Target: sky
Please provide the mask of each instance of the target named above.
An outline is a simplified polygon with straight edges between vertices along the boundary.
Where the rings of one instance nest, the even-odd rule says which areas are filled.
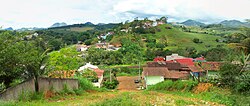
[[[180,22],[190,19],[197,20],[206,23],[215,23],[224,20],[230,20],[235,19],[243,21],[246,19],[250,19],[250,0],[0,0],[0,27],[4,28],[11,27],[16,28],[14,29],[25,27],[44,27],[42,28],[50,27],[53,23],[60,22],[64,22],[68,24],[75,24],[89,22],[96,23],[114,23],[123,22],[127,20],[132,20],[136,17],[143,18],[147,17],[150,19],[154,19],[162,17],[160,16],[165,16],[169,17],[169,21]]]

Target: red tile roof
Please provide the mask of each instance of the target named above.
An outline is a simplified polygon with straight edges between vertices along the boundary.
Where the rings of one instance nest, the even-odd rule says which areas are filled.
[[[188,66],[192,72],[200,72],[204,71],[200,66],[196,65],[191,65],[193,66]]]
[[[203,62],[202,61],[201,66],[204,70],[211,70],[215,71],[220,70],[220,66],[223,64],[220,62]]]
[[[182,59],[175,59],[175,61],[181,64],[184,64],[190,66],[194,65],[193,59],[191,58],[184,58]]]
[[[202,57],[195,58],[195,60],[205,60],[205,59],[202,55]]]
[[[165,75],[168,71],[169,70],[165,67],[143,67],[143,75],[146,76],[165,76]]]
[[[185,72],[173,71],[169,71],[169,73],[165,75],[165,78],[176,79],[188,79],[189,75],[189,73]]]
[[[166,60],[162,57],[157,57],[152,60],[156,62],[159,61],[164,61]]]
[[[181,64],[179,63],[171,63],[163,61],[159,61],[157,62],[148,62],[147,65],[149,67],[165,67],[169,69],[170,70],[177,70],[181,69]]]
[[[164,78],[175,79],[187,79],[189,77],[189,73],[188,72],[176,71],[170,71],[165,67],[143,67],[143,75],[141,76],[164,76]]]
[[[102,75],[103,77],[104,70],[102,70],[98,68],[96,68],[95,70],[94,68],[94,73],[95,71],[99,79]]]

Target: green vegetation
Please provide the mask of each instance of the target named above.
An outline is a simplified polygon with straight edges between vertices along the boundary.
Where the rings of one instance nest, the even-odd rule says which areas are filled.
[[[82,58],[78,56],[81,53],[77,52],[77,51],[75,47],[69,47],[67,48],[63,48],[59,51],[54,51],[52,52],[48,55],[49,57],[47,61],[47,70],[52,71],[59,71],[72,70],[76,70],[81,66],[85,63],[84,62],[83,58]]]
[[[166,81],[159,83],[158,83],[155,85],[149,86],[148,90],[157,90],[155,91],[160,90],[175,91],[191,91],[196,85],[197,87],[198,82],[193,81],[189,80],[191,81],[185,81],[177,80],[179,81],[166,80]]]
[[[76,70],[86,62],[90,62],[96,65],[100,65],[106,68],[104,77],[103,88],[94,88],[91,82],[97,79],[96,75],[92,71],[88,71],[80,76],[76,76],[79,81],[79,89],[69,89],[65,83],[63,91],[53,91],[52,87],[51,91],[55,94],[53,98],[45,99],[43,93],[37,92],[33,94],[27,92],[22,94],[19,101],[8,102],[0,101],[0,105],[93,105],[101,106],[112,105],[138,105],[142,104],[149,105],[205,105],[203,104],[216,105],[222,104],[229,105],[249,105],[250,76],[248,63],[250,55],[246,55],[250,49],[250,32],[249,28],[234,28],[229,30],[220,26],[213,25],[199,28],[189,27],[180,27],[167,24],[160,25],[153,27],[145,24],[153,22],[145,18],[144,20],[140,20],[136,19],[132,22],[127,22],[124,24],[92,25],[90,22],[89,25],[76,25],[37,31],[38,35],[34,35],[30,36],[31,32],[0,31],[0,92],[9,87],[13,86],[29,78],[35,78],[36,84],[36,91],[38,91],[37,80],[38,76],[44,76],[51,71]],[[217,81],[221,88],[215,87],[205,92],[197,94],[193,93],[193,88],[199,83],[194,81],[172,81],[168,80],[149,87],[148,90],[141,92],[125,92],[125,93],[108,90],[116,88],[119,82],[116,80],[116,76],[131,76],[138,75],[138,68],[128,68],[125,66],[136,65],[143,62],[150,61],[157,56],[165,56],[173,53],[177,53],[184,56],[196,58],[202,55],[209,61],[223,61],[224,63],[220,70],[220,77]],[[92,45],[98,42],[98,40],[108,42],[112,44],[121,44],[122,46],[118,51],[109,51],[92,47],[85,52],[77,52],[73,44],[82,43],[88,45]],[[96,37],[110,31],[115,32],[106,39],[99,39]],[[156,22],[167,23],[167,18],[163,17]],[[228,30],[225,33],[219,32],[224,30]],[[77,55],[81,55],[85,58],[83,58]],[[219,30],[212,31],[217,28]]]

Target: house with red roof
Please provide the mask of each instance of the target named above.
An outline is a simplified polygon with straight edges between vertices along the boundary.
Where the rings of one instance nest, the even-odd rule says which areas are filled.
[[[96,73],[98,80],[93,82],[92,82],[94,86],[96,86],[100,88],[102,83],[103,79],[104,70],[99,69],[98,66],[93,65],[89,63],[87,63],[87,64],[79,68],[78,70],[80,73],[84,73],[87,69],[94,71]]]
[[[168,79],[173,80],[179,80],[177,79],[185,80],[189,79],[189,74],[188,72],[180,71],[171,71],[167,69],[169,68],[165,67],[143,67],[142,78],[143,80],[144,78],[145,86],[146,88],[151,85],[154,85]]]
[[[145,87],[156,84],[163,81],[168,79],[173,80],[185,80],[189,79],[190,74],[190,70],[188,67],[188,70],[182,70],[182,65],[180,63],[174,62],[158,61],[156,62],[149,62],[148,61],[147,66],[143,67],[142,78],[143,79],[145,83]]]
[[[198,57],[194,59],[194,62],[206,62],[205,57],[203,56],[199,57]]]
[[[174,59],[174,61],[176,61],[178,63],[183,64],[189,66],[193,66],[194,65],[193,58],[182,58],[178,59]]]
[[[190,73],[191,75],[192,76],[196,79],[198,79],[198,77],[203,76],[206,74],[204,70],[197,64],[196,65],[193,61],[193,58],[182,58],[180,59],[175,59],[174,61],[178,63],[183,64],[181,65],[187,69],[184,70],[188,70],[188,69],[192,72]]]
[[[153,59],[154,62],[161,61],[165,61],[165,58],[163,57],[159,57],[159,56]]]
[[[202,62],[201,65],[202,68],[206,71],[207,77],[214,78],[218,78],[218,71],[220,70],[220,66],[223,64],[220,62]]]

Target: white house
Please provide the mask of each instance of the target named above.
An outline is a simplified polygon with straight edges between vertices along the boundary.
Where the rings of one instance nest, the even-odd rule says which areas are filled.
[[[103,78],[104,70],[99,69],[98,66],[93,65],[89,63],[87,63],[87,64],[79,68],[78,71],[79,71],[83,73],[85,73],[83,72],[87,69],[89,69],[93,71],[97,74],[98,80],[97,82],[93,82],[93,85],[99,87],[100,89]]]

